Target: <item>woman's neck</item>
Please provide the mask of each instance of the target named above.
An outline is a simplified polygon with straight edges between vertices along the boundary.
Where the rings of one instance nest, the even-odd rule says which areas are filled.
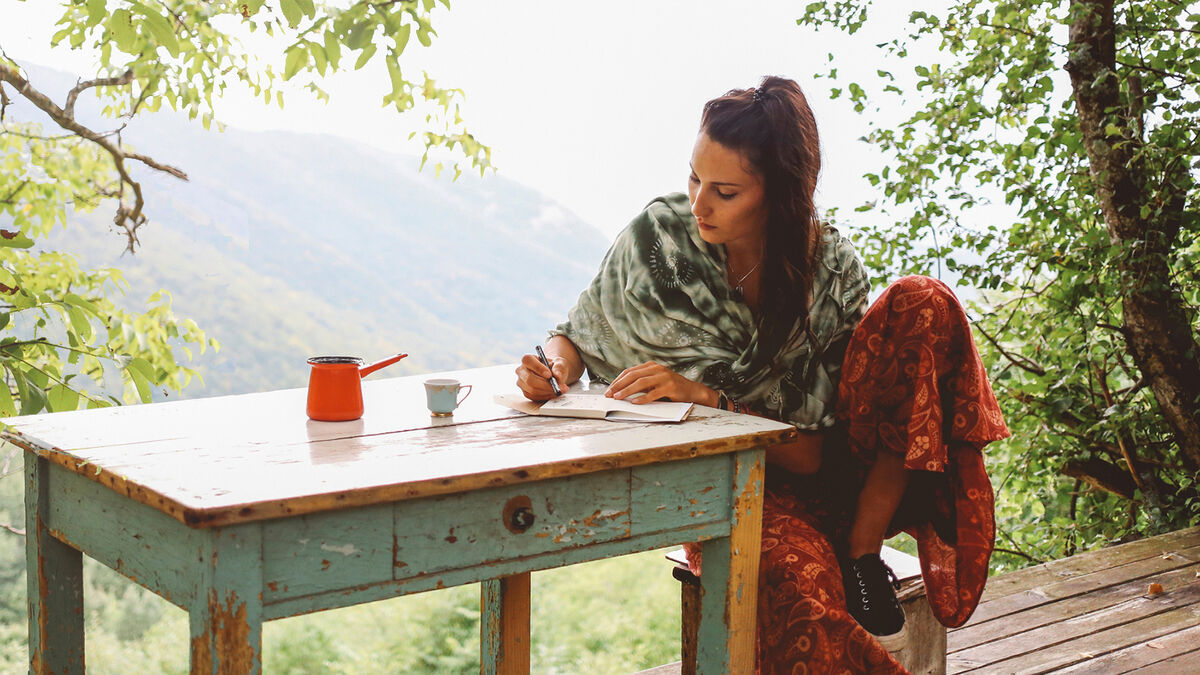
[[[731,272],[743,274],[762,262],[764,254],[761,240],[753,243],[727,242],[726,247],[727,264]]]

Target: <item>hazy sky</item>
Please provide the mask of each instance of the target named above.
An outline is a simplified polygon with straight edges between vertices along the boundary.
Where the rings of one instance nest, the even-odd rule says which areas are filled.
[[[823,144],[824,166],[818,194],[818,204],[848,210],[875,197],[860,175],[879,160],[858,138],[866,131],[865,122],[845,101],[829,101],[830,82],[812,77],[825,69],[827,52],[832,52],[841,74],[871,80],[877,68],[911,71],[911,64],[883,63],[869,31],[850,37],[830,30],[819,35],[794,23],[804,3],[689,0],[590,3],[558,0],[527,0],[516,4],[487,0],[453,0],[451,12],[439,8],[433,17],[439,35],[428,50],[410,41],[411,75],[424,68],[443,85],[466,90],[463,114],[476,137],[493,147],[497,172],[544,192],[611,236],[656,195],[685,188],[688,162],[702,104],[730,88],[752,86],[765,73],[795,78],[805,90],[816,113]],[[404,120],[380,106],[384,74],[364,71],[342,74],[325,85],[334,99],[329,105],[307,102],[305,93],[291,94],[284,110],[239,96],[226,97],[218,110],[223,121],[240,128],[312,131],[344,136],[393,149],[405,149],[406,137],[420,119]],[[48,44],[58,3],[0,0],[0,44],[11,57],[82,73],[92,72],[87,53],[50,51]],[[894,29],[913,5],[897,1],[885,9],[890,16],[873,23]],[[62,92],[47,92],[61,102]]]

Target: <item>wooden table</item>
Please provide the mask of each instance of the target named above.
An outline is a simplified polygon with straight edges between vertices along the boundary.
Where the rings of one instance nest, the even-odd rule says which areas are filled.
[[[683,424],[641,424],[525,417],[492,403],[493,393],[515,391],[513,366],[444,373],[476,388],[452,419],[433,419],[424,408],[423,376],[364,381],[365,416],[355,422],[323,423],[306,419],[304,389],[7,419],[4,437],[25,450],[31,672],[81,672],[84,664],[82,552],[190,612],[192,673],[260,673],[262,621],[467,583],[482,582],[482,661],[485,674],[529,671],[529,572],[692,541],[703,541],[704,599],[699,662],[702,673],[751,672],[765,446],[792,438],[790,425],[701,407]]]

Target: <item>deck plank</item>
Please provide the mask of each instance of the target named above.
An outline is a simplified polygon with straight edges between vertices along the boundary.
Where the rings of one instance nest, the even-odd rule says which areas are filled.
[[[1150,583],[1160,583],[1168,593],[1194,583],[1200,566],[1200,547],[1191,550],[1194,557],[1181,567],[1154,573],[1143,573],[1146,568],[1142,561],[1115,569],[1110,577],[1102,571],[1086,575],[1089,579],[1068,580],[1005,597],[993,604],[1004,606],[1005,612],[987,612],[993,615],[991,619],[974,621],[948,636],[948,649],[952,653],[969,646],[978,645],[1035,628],[1073,618],[1127,601],[1146,594]]]
[[[1083,553],[997,576],[989,580],[981,601],[985,604],[1000,597],[1038,586],[1053,581],[1101,570],[1142,559],[1153,558],[1183,547],[1178,544],[1185,541],[1184,548],[1200,542],[1200,526],[1115,546]]]
[[[949,632],[947,672],[1041,673],[1050,671],[1119,673],[1128,671],[1173,673],[1200,671],[1200,526],[1092,552],[992,578],[976,613],[964,627]],[[1148,592],[1150,583],[1162,584],[1163,592],[1151,596]]]
[[[1200,626],[1193,626],[1179,631],[1121,649],[1099,658],[1080,663],[1060,671],[1059,675],[1103,673],[1124,673],[1142,669],[1164,662],[1174,662],[1181,657],[1195,658],[1200,652]]]
[[[1190,652],[1137,670],[1138,675],[1176,675],[1200,672],[1200,650],[1194,650]]]

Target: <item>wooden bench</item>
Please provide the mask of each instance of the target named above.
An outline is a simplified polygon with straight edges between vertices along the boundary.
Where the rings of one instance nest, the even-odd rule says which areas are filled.
[[[946,672],[946,629],[934,617],[927,601],[918,560],[915,556],[885,547],[881,555],[900,580],[901,588],[897,595],[906,613],[907,638],[905,647],[892,653],[913,674],[940,674]],[[672,574],[681,584],[682,644],[681,661],[645,671],[640,675],[695,675],[700,595],[699,579],[689,571],[683,549],[668,553],[667,558],[675,563]]]

